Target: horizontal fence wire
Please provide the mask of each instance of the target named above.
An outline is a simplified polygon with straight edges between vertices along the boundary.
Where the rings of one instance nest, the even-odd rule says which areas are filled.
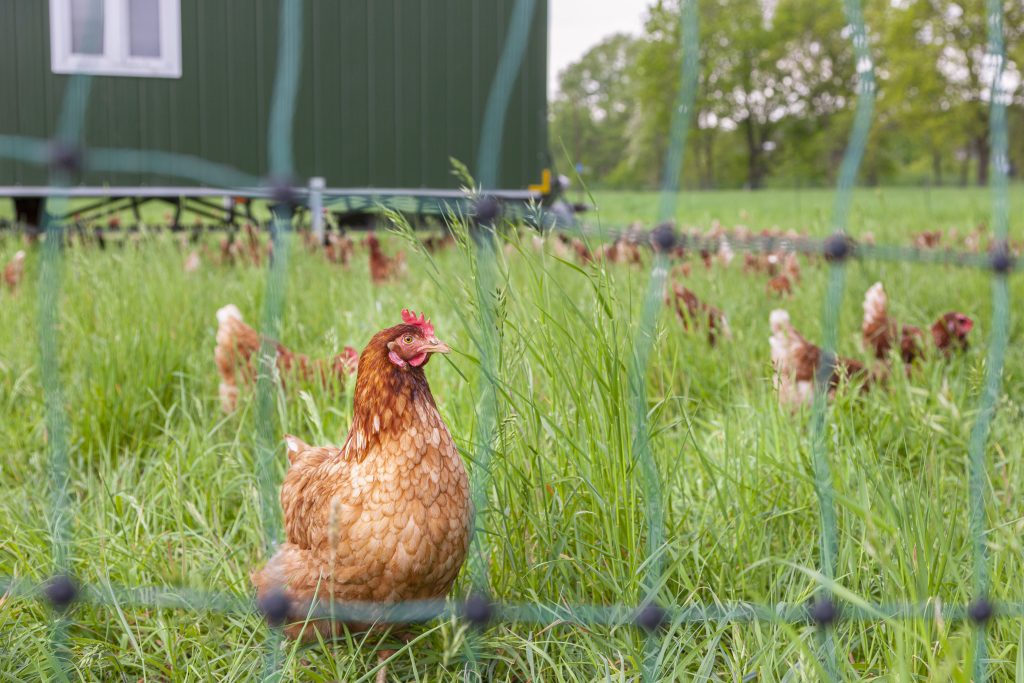
[[[771,623],[820,627],[846,623],[916,620],[928,622],[977,623],[993,619],[1024,620],[1024,602],[996,601],[986,604],[946,604],[936,599],[920,604],[884,602],[836,602],[834,611],[825,610],[819,602],[811,600],[801,603],[726,602],[711,604],[691,603],[665,606],[652,618],[648,603],[608,605],[576,603],[548,604],[508,601],[487,602],[485,610],[480,610],[476,596],[463,600],[425,600],[396,603],[360,603],[318,600],[309,606],[309,620],[372,621],[383,624],[402,624],[444,619],[456,619],[473,625],[530,624],[538,626],[583,625],[635,628],[644,631],[655,631],[673,624],[714,623],[718,624]],[[97,581],[82,585],[52,580],[41,582],[0,577],[0,591],[15,598],[47,602],[63,611],[74,602],[110,608],[144,608],[206,612],[234,616],[259,616],[265,609],[254,600],[233,593],[186,587],[126,586],[107,581]]]
[[[838,623],[907,620],[969,622],[974,628],[973,676],[979,682],[988,676],[987,627],[991,619],[1024,619],[1024,602],[992,600],[985,536],[986,443],[1000,390],[1009,330],[1009,276],[1019,270],[1009,245],[1007,95],[1002,89],[1005,58],[1000,0],[987,0],[988,60],[994,66],[990,94],[993,245],[987,253],[862,243],[847,234],[853,188],[871,125],[875,93],[874,70],[860,0],[843,0],[859,77],[856,110],[837,185],[829,238],[747,234],[736,231],[702,234],[678,232],[672,224],[699,74],[699,20],[696,0],[679,0],[680,76],[667,143],[656,229],[650,231],[571,226],[576,235],[625,240],[652,247],[654,254],[629,370],[632,452],[642,479],[647,527],[647,545],[642,597],[634,605],[539,604],[496,599],[490,592],[487,551],[481,530],[486,529],[490,465],[499,434],[501,345],[494,299],[497,229],[504,221],[530,219],[531,213],[489,195],[495,188],[505,114],[527,43],[536,0],[516,0],[498,67],[487,100],[476,168],[479,185],[458,196],[415,195],[394,196],[374,191],[322,196],[325,203],[337,202],[344,210],[433,211],[469,219],[474,242],[475,314],[466,318],[481,364],[472,491],[478,521],[467,563],[472,589],[468,599],[369,604],[317,600],[308,605],[309,618],[398,623],[458,618],[477,626],[508,622],[541,626],[573,625],[639,628],[645,633],[644,680],[658,679],[656,652],[666,628],[688,624],[757,622],[813,625],[819,637],[819,663],[826,679],[844,678],[834,626]],[[804,603],[671,604],[657,598],[665,544],[660,476],[650,448],[645,379],[661,296],[671,260],[690,251],[710,255],[725,249],[755,253],[796,253],[821,256],[829,262],[829,280],[823,313],[824,346],[811,417],[813,482],[819,505],[820,543],[818,590]],[[827,447],[826,384],[833,368],[845,269],[850,260],[903,262],[985,269],[992,272],[993,328],[977,416],[969,442],[969,515],[973,554],[973,600],[967,605],[943,605],[938,599],[919,604],[866,602],[834,590],[839,531]],[[43,583],[0,576],[0,592],[20,599],[43,600],[55,607],[49,642],[65,679],[74,669],[68,638],[71,614],[66,609],[76,602],[105,607],[134,607],[263,615],[273,628],[265,646],[264,681],[281,677],[281,606],[270,607],[247,596],[187,587],[125,586],[101,580],[79,584],[72,573],[67,418],[58,366],[61,248],[73,214],[66,189],[81,170],[156,172],[219,188],[230,196],[232,188],[272,202],[271,226],[273,254],[267,273],[256,405],[257,467],[264,552],[273,550],[281,534],[272,464],[278,433],[275,410],[274,350],[267,340],[276,338],[284,311],[289,240],[295,212],[311,203],[308,188],[295,185],[291,135],[300,70],[302,2],[281,1],[276,79],[268,129],[269,175],[261,178],[199,158],[156,151],[84,148],[80,137],[92,79],[73,75],[68,81],[56,135],[52,140],[0,135],[0,157],[47,166],[51,169],[39,294],[39,346],[49,458],[51,578]],[[477,664],[481,639],[469,641],[468,661]],[[544,218],[534,213],[537,226],[559,225]]]

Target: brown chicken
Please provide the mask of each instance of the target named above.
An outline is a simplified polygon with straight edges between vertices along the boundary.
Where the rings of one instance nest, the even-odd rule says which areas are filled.
[[[638,245],[623,234],[610,243],[604,246],[600,253],[600,257],[605,261],[609,263],[628,263],[632,265],[643,265],[643,259]]]
[[[8,288],[12,293],[16,292],[24,275],[24,267],[26,256],[25,250],[18,250],[6,265],[4,271],[4,280]]]
[[[332,233],[328,233],[325,239],[325,254],[328,260],[333,263],[339,264],[347,268],[354,253],[355,244],[351,237],[344,235],[339,235]]]
[[[239,393],[239,382],[252,383],[257,375],[256,359],[260,348],[261,340],[258,332],[245,323],[239,310],[234,304],[228,304],[217,311],[218,329],[216,335],[215,359],[221,379],[219,390],[222,408],[228,414],[235,410]],[[275,343],[277,368],[282,381],[289,376],[308,382],[316,380],[326,387],[344,384],[346,378],[356,371],[358,356],[354,348],[346,346],[342,352],[331,359],[311,359],[303,354],[296,354],[280,343]]]
[[[219,245],[220,257],[219,261],[221,265],[234,265],[238,259],[241,250],[238,242],[235,238],[234,234],[221,238]]]
[[[605,246],[601,252],[601,258],[608,263],[621,263],[625,257],[620,245],[621,239],[617,239]]]
[[[931,249],[936,248],[940,245],[943,235],[942,230],[933,230],[931,231],[923,231],[913,235],[913,242],[915,247],[921,249]]]
[[[718,309],[701,300],[689,289],[677,283],[673,283],[671,295],[666,296],[666,305],[674,305],[675,311],[685,330],[691,329],[691,325],[697,325],[707,328],[709,345],[716,346],[719,333],[727,339],[731,339],[731,333],[726,316]]]
[[[374,283],[379,284],[404,274],[406,266],[404,252],[400,251],[393,257],[389,257],[383,250],[380,241],[375,234],[371,233],[366,237],[366,243],[369,250],[369,265],[371,277]]]
[[[792,284],[790,278],[784,274],[780,274],[768,280],[766,286],[766,290],[769,295],[776,294],[782,297],[786,297],[792,295]]]
[[[199,270],[201,266],[201,258],[199,252],[196,250],[192,250],[183,263],[183,269],[185,273],[193,273]]]
[[[769,340],[773,367],[775,371],[774,382],[781,403],[795,408],[803,404],[810,403],[814,396],[815,377],[822,353],[821,349],[808,341],[792,327],[788,311],[777,309],[770,313],[771,336]],[[837,357],[828,384],[831,394],[842,379],[865,379],[865,388],[873,379],[864,364],[852,359]]]
[[[863,304],[862,335],[866,349],[870,350],[877,359],[886,359],[891,349],[898,346],[903,363],[910,363],[923,354],[923,333],[919,327],[908,325],[902,325],[891,319],[888,313],[888,299],[882,283],[877,282],[867,290]]]
[[[307,619],[312,601],[392,603],[413,600],[443,599],[451,588],[466,556],[473,516],[466,469],[438,411],[423,370],[433,353],[447,353],[450,347],[438,340],[430,321],[403,310],[403,323],[376,333],[360,356],[351,427],[343,447],[310,447],[294,436],[285,436],[289,466],[280,495],[284,514],[286,541],[263,567],[251,575],[259,597],[283,590],[288,599],[290,624],[284,631],[289,638],[311,639],[317,631],[329,637],[341,633],[341,624],[323,619]],[[347,624],[352,630],[366,630],[371,624]]]
[[[250,223],[246,223],[244,229],[247,239],[247,246],[248,258],[251,264],[257,267],[261,266],[261,242],[260,237],[254,226]]]
[[[921,328],[910,325],[899,324],[890,317],[888,310],[888,297],[881,282],[877,282],[867,290],[863,304],[862,334],[865,346],[879,359],[886,360],[891,349],[898,348],[903,362],[908,365],[924,355],[925,336]],[[973,320],[962,313],[952,312],[943,315],[931,327],[933,343],[938,350],[947,355],[954,350],[964,350],[968,347],[967,336],[973,326]]]
[[[587,265],[594,261],[594,255],[592,251],[586,243],[579,239],[573,239],[571,244],[580,265]]]
[[[801,269],[798,256],[795,252],[788,252],[782,260],[782,274],[789,279],[791,283],[800,282],[802,278]]]
[[[973,320],[964,314],[957,312],[949,312],[940,317],[930,328],[934,344],[938,350],[947,356],[954,350],[965,351],[969,346],[967,336],[973,327]]]
[[[445,230],[442,234],[432,235],[423,238],[422,242],[426,250],[432,254],[440,252],[454,245],[455,241],[454,237],[451,232]]]

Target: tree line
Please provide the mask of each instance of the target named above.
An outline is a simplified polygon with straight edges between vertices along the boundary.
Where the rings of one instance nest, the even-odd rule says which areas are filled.
[[[693,188],[717,188],[828,185],[835,179],[851,127],[857,87],[856,65],[842,4],[835,0],[699,0],[700,59],[696,110],[683,171],[683,185]],[[987,185],[989,169],[989,105],[994,64],[987,54],[986,0],[866,0],[864,7],[877,88],[874,117],[860,176],[862,184]],[[584,182],[597,188],[654,188],[660,178],[682,58],[678,3],[658,0],[647,9],[642,36],[616,34],[604,40],[559,74],[557,93],[550,106],[551,142],[557,166],[582,165]],[[1009,107],[1011,177],[1018,177],[1024,165],[1024,89],[1021,75],[1024,64],[1024,1],[1003,1],[1006,57],[1002,83]]]

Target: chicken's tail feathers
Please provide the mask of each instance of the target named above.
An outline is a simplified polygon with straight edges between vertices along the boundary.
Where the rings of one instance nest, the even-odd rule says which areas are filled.
[[[218,328],[216,338],[218,346],[233,347],[237,345],[258,347],[259,343],[258,335],[254,329],[245,323],[240,310],[233,304],[228,304],[217,311]]]
[[[217,311],[218,328],[215,337],[216,344],[214,356],[222,382],[226,387],[221,390],[222,403],[226,406],[233,401],[234,395],[225,400],[225,396],[233,393],[231,389],[237,384],[236,373],[240,363],[247,363],[250,356],[258,349],[259,343],[258,333],[244,323],[240,310],[233,304],[228,304]]]
[[[294,435],[286,434],[284,438],[286,446],[289,463],[293,463],[298,455],[305,451],[310,449],[310,445]]]
[[[723,335],[726,339],[731,341],[733,338],[732,332],[729,324],[727,316],[723,313],[720,318],[720,323]]]
[[[769,341],[771,352],[771,360],[777,372],[787,371],[792,365],[793,346],[800,340],[790,321],[790,317],[787,311],[783,309],[775,309],[770,313],[769,320],[771,331]]]
[[[236,305],[232,304],[228,304],[217,310],[216,317],[219,325],[223,326],[227,324],[229,320],[234,320],[240,322],[244,322],[244,319],[240,311]]]
[[[863,303],[864,316],[863,321],[865,327],[884,319],[887,315],[887,308],[888,304],[887,295],[881,282],[876,282],[867,291]]]
[[[789,314],[785,309],[775,309],[770,313],[769,320],[771,330],[773,336],[780,333],[788,332],[792,327]]]

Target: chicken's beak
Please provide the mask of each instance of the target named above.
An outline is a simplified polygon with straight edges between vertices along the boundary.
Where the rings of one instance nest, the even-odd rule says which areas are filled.
[[[428,340],[428,344],[424,346],[421,350],[430,353],[439,353],[446,354],[451,351],[450,347],[435,337]]]

